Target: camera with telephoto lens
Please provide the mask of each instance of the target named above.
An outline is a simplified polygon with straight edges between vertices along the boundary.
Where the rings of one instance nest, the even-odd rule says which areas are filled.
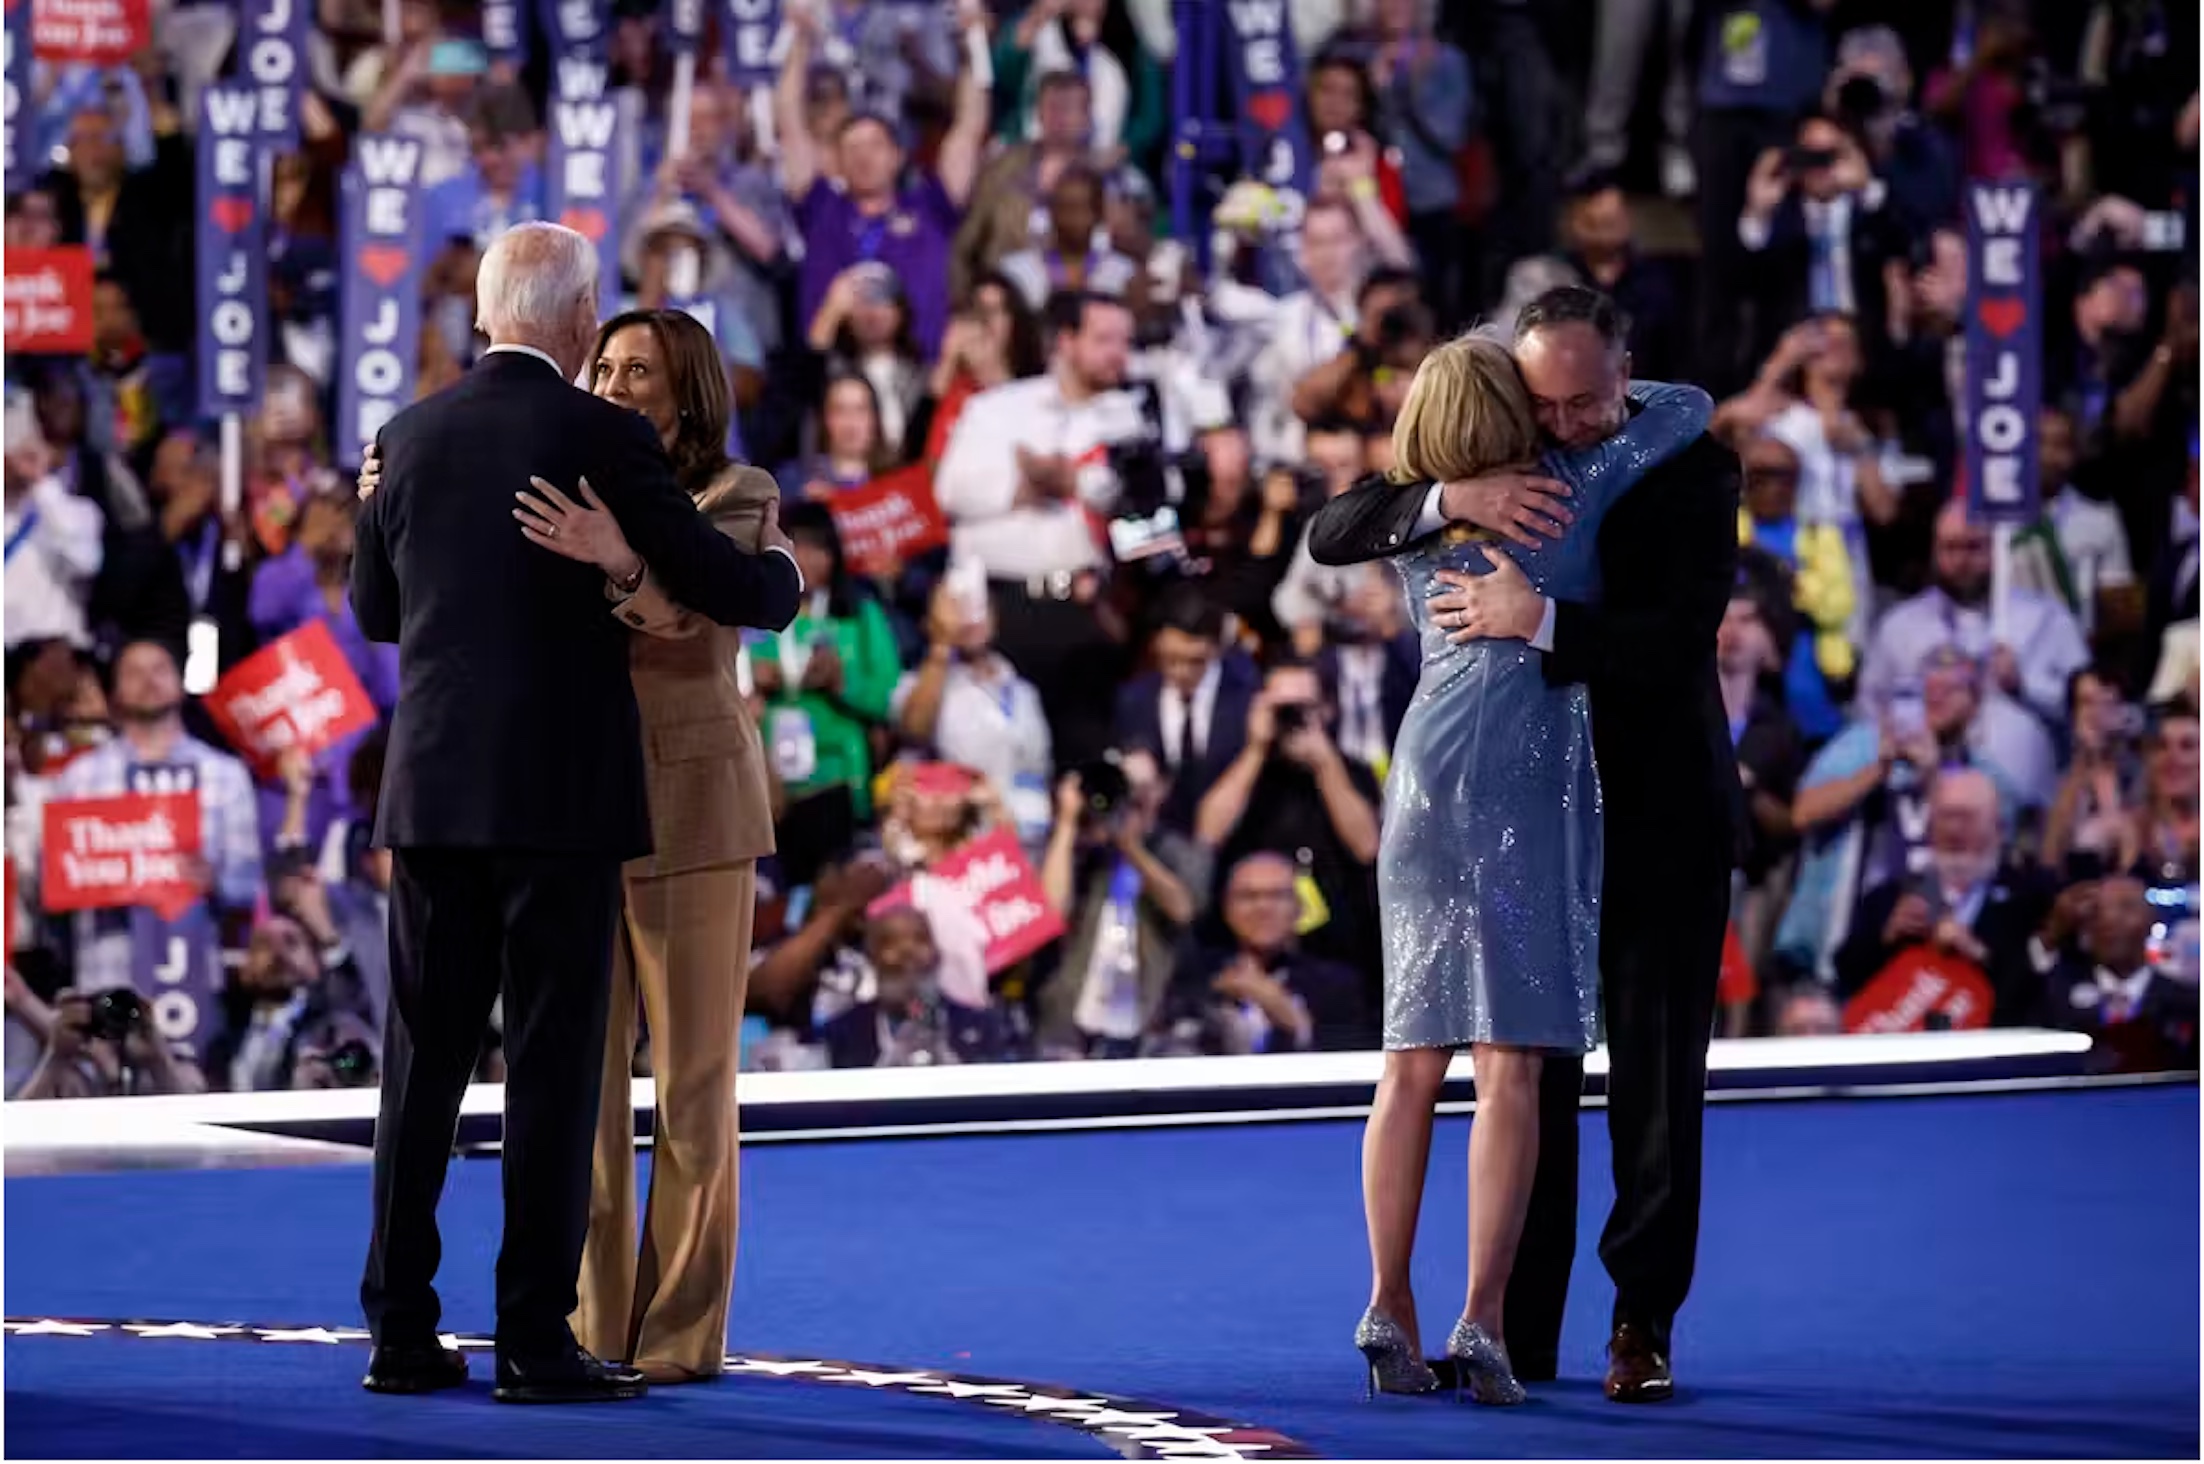
[[[90,1002],[89,1034],[93,1037],[119,1044],[139,1029],[145,1015],[145,1003],[136,991],[128,988],[113,988],[100,993]]]
[[[1123,807],[1130,791],[1129,782],[1121,766],[1112,758],[1098,758],[1081,763],[1075,770],[1084,802],[1082,817],[1097,821],[1108,821]]]
[[[1273,724],[1278,737],[1283,738],[1302,731],[1310,724],[1312,709],[1307,703],[1283,703],[1273,708]]]

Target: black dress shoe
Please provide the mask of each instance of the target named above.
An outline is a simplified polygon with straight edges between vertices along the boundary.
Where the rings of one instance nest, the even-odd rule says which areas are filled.
[[[532,1357],[498,1356],[497,1379],[493,1395],[497,1402],[521,1404],[556,1404],[618,1401],[643,1397],[649,1388],[644,1375],[634,1369],[601,1361],[576,1345],[571,1351]]]
[[[459,1351],[433,1340],[425,1343],[387,1343],[374,1346],[363,1386],[369,1391],[388,1394],[420,1394],[462,1386],[469,1380],[467,1363]]]
[[[1628,1322],[1615,1327],[1608,1349],[1609,1361],[1604,1388],[1607,1399],[1621,1403],[1649,1403],[1666,1401],[1674,1395],[1673,1379],[1667,1358],[1648,1332]]]

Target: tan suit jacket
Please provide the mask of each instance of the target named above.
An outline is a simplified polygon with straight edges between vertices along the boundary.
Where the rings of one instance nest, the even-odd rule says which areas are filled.
[[[775,849],[765,755],[758,730],[736,680],[736,659],[742,644],[741,631],[717,625],[675,603],[655,576],[647,572],[637,591],[614,604],[613,613],[639,634],[631,637],[631,673],[642,724],[654,851],[626,865],[632,877],[657,877],[761,858]],[[724,471],[698,499],[698,505],[720,531],[747,549],[757,553],[764,509],[779,493],[772,476],[754,467],[735,465]]]

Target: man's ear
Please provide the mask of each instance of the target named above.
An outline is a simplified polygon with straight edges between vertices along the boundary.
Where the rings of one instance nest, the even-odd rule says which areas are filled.
[[[1626,392],[1633,379],[1633,359],[1627,348],[1622,353],[1619,371],[1622,387]]]

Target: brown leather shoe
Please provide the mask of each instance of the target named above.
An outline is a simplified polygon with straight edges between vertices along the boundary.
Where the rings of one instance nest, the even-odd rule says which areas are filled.
[[[1665,1401],[1673,1397],[1673,1381],[1668,1361],[1644,1330],[1624,1322],[1616,1327],[1608,1348],[1609,1362],[1605,1380],[1605,1393],[1608,1400],[1624,1403],[1645,1403]]]

